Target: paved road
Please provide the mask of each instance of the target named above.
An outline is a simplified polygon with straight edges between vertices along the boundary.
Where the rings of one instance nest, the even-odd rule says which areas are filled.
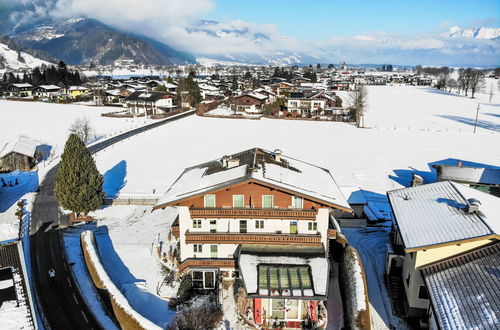
[[[55,177],[58,165],[48,172],[40,186],[40,190],[35,199],[31,215],[30,234],[30,254],[33,285],[39,306],[41,306],[45,327],[53,329],[99,329],[99,326],[80,295],[70,274],[70,266],[64,260],[61,241],[62,237],[62,229],[68,226],[68,219],[60,213],[58,204],[54,194]],[[113,144],[146,131],[163,125],[167,123],[193,114],[195,112],[187,112],[180,115],[165,119],[143,127],[138,128],[93,145],[88,148],[91,153],[95,153]],[[48,274],[50,267],[56,271],[56,281],[52,282]]]

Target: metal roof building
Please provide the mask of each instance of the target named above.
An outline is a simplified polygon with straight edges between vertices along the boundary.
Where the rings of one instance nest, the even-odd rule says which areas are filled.
[[[500,199],[496,197],[462,185],[448,181],[444,181],[425,185],[391,191],[387,193],[406,251],[413,251],[444,244],[483,238],[498,238],[500,230]],[[479,212],[468,212],[469,200],[472,198],[479,201]]]
[[[437,321],[441,329],[497,329],[500,322],[500,242],[493,244],[424,268],[422,272],[429,294]]]

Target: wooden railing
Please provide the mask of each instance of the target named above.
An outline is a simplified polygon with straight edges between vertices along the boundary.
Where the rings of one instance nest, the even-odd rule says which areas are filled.
[[[326,236],[330,239],[336,239],[337,230],[335,229],[328,229],[328,233],[327,235],[329,236]]]
[[[189,210],[192,218],[208,218],[212,217],[217,218],[271,218],[286,219],[309,220],[314,220],[317,214],[317,210],[289,209],[265,209],[243,208],[207,208],[199,209],[193,208]]]
[[[179,273],[183,271],[187,268],[202,267],[227,268],[237,268],[237,260],[233,259],[204,259],[188,258],[178,266]]]
[[[180,231],[178,223],[177,225],[172,225],[171,230],[172,232],[172,234],[177,240],[180,236]]]
[[[305,234],[285,234],[263,233],[207,233],[191,232],[187,231],[185,235],[185,240],[187,244],[255,244],[280,245],[312,246],[321,246],[321,234],[313,234],[309,235]]]

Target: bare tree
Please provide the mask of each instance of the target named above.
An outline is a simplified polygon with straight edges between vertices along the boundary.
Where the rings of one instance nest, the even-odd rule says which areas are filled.
[[[470,74],[469,81],[469,85],[471,92],[471,98],[474,98],[475,93],[480,91],[484,88],[485,84],[484,72],[480,70],[472,70]]]
[[[94,134],[93,128],[91,126],[89,121],[86,117],[82,117],[75,120],[72,124],[70,128],[70,132],[76,134],[86,145],[93,138]]]
[[[468,68],[464,70],[462,69],[460,69],[458,79],[458,84],[460,91],[464,91],[466,96],[467,96],[468,91],[470,86],[470,78],[472,70],[471,68]]]
[[[357,127],[364,127],[364,115],[367,110],[368,106],[368,91],[365,85],[360,85],[354,90],[349,93],[349,99],[352,109],[353,109]]]
[[[494,93],[493,92],[493,84],[490,84],[489,99],[489,103],[491,103]]]

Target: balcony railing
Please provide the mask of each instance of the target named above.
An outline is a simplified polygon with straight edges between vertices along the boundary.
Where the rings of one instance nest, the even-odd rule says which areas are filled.
[[[212,218],[210,217],[218,218],[269,218],[286,219],[309,220],[313,220],[316,218],[317,210],[289,209],[266,209],[244,208],[207,208],[199,209],[193,208],[189,210],[192,218]]]
[[[185,235],[185,240],[187,244],[256,244],[279,245],[311,246],[321,246],[321,234],[285,234],[263,233],[221,233],[191,232],[187,231]]]
[[[188,258],[178,266],[179,273],[183,271],[187,268],[203,267],[224,268],[237,268],[237,261],[234,259],[204,259]]]

